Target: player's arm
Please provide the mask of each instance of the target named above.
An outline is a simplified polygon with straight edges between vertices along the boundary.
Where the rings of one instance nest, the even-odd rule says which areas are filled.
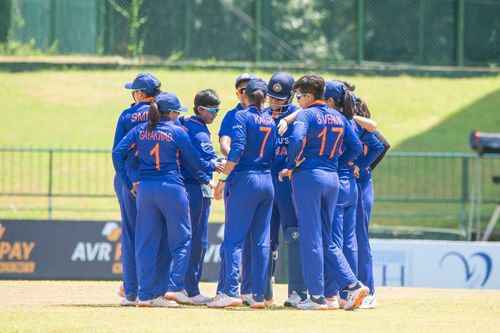
[[[356,164],[361,170],[365,169],[371,165],[383,151],[384,149],[382,144],[376,137],[373,133],[368,133],[362,136],[363,143],[367,146],[367,151],[366,155],[361,155],[356,162]]]
[[[246,118],[247,114],[244,110],[236,113],[232,129],[233,131],[233,138],[230,149],[225,168],[223,172],[227,175],[232,171],[243,153],[247,143],[247,123]]]
[[[226,157],[230,154],[229,153],[231,145],[231,141],[232,127],[234,120],[233,114],[230,112],[226,114],[221,123],[221,125],[218,135],[219,133],[219,141],[221,153]]]
[[[378,156],[371,164],[370,167],[373,172],[374,169],[378,164],[385,156],[387,152],[390,148],[391,147],[389,143],[382,134],[378,131],[375,133],[376,138],[381,142],[384,148],[384,149]]]
[[[219,137],[219,140],[221,153],[226,157],[228,157],[231,145],[231,139],[229,136],[223,135]]]
[[[295,120],[293,124],[293,131],[289,138],[288,150],[287,161],[287,169],[291,170],[296,167],[296,161],[304,144],[305,138],[307,134],[312,115],[308,112],[302,112],[297,114]]]
[[[344,120],[344,130],[343,143],[345,150],[341,155],[343,160],[348,162],[352,162],[362,153],[363,149],[361,142],[356,134],[354,130],[347,120]]]
[[[187,167],[197,180],[204,184],[210,184],[212,179],[205,173],[214,170],[213,162],[208,162],[203,160],[193,145],[188,135],[181,127],[175,130],[176,135],[176,139],[175,141],[177,146],[180,151],[183,165]]]
[[[113,150],[112,154],[112,158],[114,167],[117,174],[122,180],[125,185],[132,191],[133,185],[131,180],[128,176],[126,170],[125,162],[127,158],[128,152],[137,142],[137,128],[127,134],[117,145]]]
[[[376,122],[374,120],[360,116],[355,115],[353,118],[357,124],[367,131],[371,133],[375,132],[376,131],[378,126]]]
[[[114,138],[113,147],[112,149],[114,150],[115,148],[124,137],[127,133],[127,132],[124,126],[124,120],[123,113],[122,113],[119,118],[116,126]]]
[[[277,130],[279,135],[283,135],[286,131],[288,128],[289,124],[290,124],[294,123],[297,118],[297,116],[302,109],[299,108],[299,109],[295,111],[287,116],[281,119],[278,125],[278,126]]]

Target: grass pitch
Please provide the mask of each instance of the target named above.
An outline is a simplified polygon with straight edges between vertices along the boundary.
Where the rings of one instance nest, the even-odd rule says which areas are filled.
[[[396,288],[377,288],[378,308],[372,310],[307,312],[278,306],[272,309],[256,310],[241,307],[223,310],[184,306],[180,309],[150,308],[122,308],[117,305],[119,300],[115,293],[119,282],[83,281],[0,281],[0,332],[7,332],[203,332],[419,332],[500,332],[500,291],[482,290],[459,290]],[[275,290],[277,303],[281,305],[286,295],[286,285],[276,285]],[[210,296],[215,292],[215,283],[203,283],[201,289]]]

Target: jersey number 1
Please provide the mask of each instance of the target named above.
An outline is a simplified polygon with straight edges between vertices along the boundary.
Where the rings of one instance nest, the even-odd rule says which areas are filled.
[[[150,152],[150,156],[155,155],[156,169],[156,170],[160,170],[160,164],[159,147],[159,143],[157,143]]]
[[[341,137],[343,133],[343,128],[336,127],[332,127],[331,130],[333,133],[337,133],[337,136],[334,144],[330,153],[329,158],[331,158],[334,156],[336,148]],[[327,132],[327,127],[325,126],[322,131],[318,134],[318,138],[322,138],[321,143],[320,152],[319,150],[319,155],[322,156],[324,152],[326,140]]]

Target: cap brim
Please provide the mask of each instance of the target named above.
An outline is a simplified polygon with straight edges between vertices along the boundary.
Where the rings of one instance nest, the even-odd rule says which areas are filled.
[[[133,83],[131,82],[127,83],[124,85],[125,90],[126,89],[132,89]]]
[[[184,112],[188,111],[188,108],[185,106],[181,105],[181,107],[177,110],[170,110],[171,112],[174,111],[172,112],[177,112],[181,113],[179,112]]]

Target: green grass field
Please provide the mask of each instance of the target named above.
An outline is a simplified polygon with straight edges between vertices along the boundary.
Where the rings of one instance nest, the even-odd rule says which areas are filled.
[[[401,288],[378,288],[377,294],[378,308],[370,310],[342,311],[302,311],[280,307],[285,297],[286,285],[276,285],[276,299],[279,305],[272,309],[260,310],[251,310],[247,308],[235,308],[223,310],[184,306],[179,309],[151,308],[122,308],[117,305],[119,300],[115,293],[117,282],[63,281],[0,281],[0,332],[192,332],[367,332],[486,332],[491,333],[500,332],[500,318],[498,308],[500,300],[500,291],[484,290],[456,290]],[[215,284],[203,283],[202,290],[210,296],[215,292]]]
[[[109,149],[112,144],[114,131],[119,113],[131,103],[130,92],[123,88],[123,84],[132,80],[138,71],[51,71],[16,73],[0,73],[0,88],[2,92],[0,100],[0,146],[29,147],[97,148]],[[500,122],[500,77],[452,79],[402,76],[398,77],[338,77],[330,73],[321,73],[327,78],[343,79],[357,84],[356,94],[365,97],[380,129],[391,143],[394,151],[436,151],[469,152],[468,137],[471,130],[498,131]],[[222,100],[222,112],[210,127],[215,147],[218,151],[217,132],[224,113],[237,103],[233,84],[238,72],[230,71],[150,69],[163,82],[162,89],[177,93],[183,103],[191,107],[195,92],[205,88],[215,88]],[[85,189],[103,188],[102,192],[111,193],[113,169],[108,156],[97,161],[71,155],[66,155],[55,159],[55,170],[64,176],[54,184],[54,191],[70,192],[72,185]],[[0,188],[12,188],[16,191],[46,191],[48,162],[45,156],[31,162],[15,156],[0,162],[0,168],[4,170],[0,179]],[[105,198],[89,199],[67,198],[54,198],[54,218],[119,219],[117,200]],[[47,198],[1,196],[0,201],[0,218],[46,218]],[[458,226],[456,214],[437,218],[405,220],[409,225]],[[442,172],[443,179],[453,177],[456,183],[460,182],[460,174],[454,170],[438,169],[419,170],[419,174]],[[219,202],[214,202],[210,220],[223,221],[223,205]],[[414,170],[398,166],[390,172],[400,174],[400,180],[415,176]],[[392,225],[401,224],[401,219],[388,216],[374,222]],[[423,210],[420,206],[406,204],[397,209],[401,211]],[[426,212],[439,211],[445,205],[427,206]],[[256,73],[266,79],[272,72]],[[492,207],[488,207],[483,213],[487,216]],[[80,211],[65,210],[76,206]],[[451,210],[457,212],[460,206],[456,205]],[[423,184],[426,190],[434,184]],[[293,73],[297,78],[304,73]],[[28,207],[39,210],[23,210]]]

